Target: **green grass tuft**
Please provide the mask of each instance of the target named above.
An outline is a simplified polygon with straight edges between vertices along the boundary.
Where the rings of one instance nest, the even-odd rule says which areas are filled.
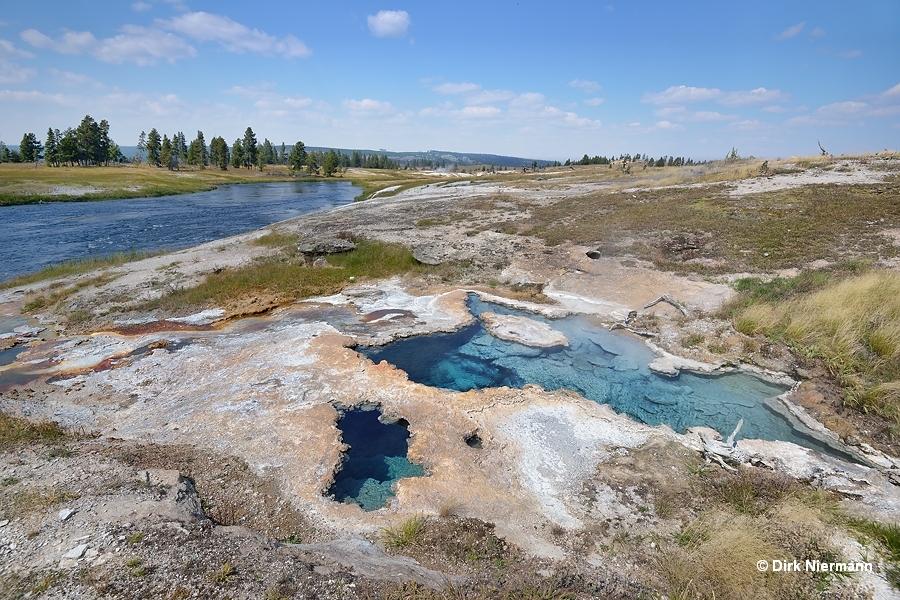
[[[382,528],[386,547],[395,549],[403,549],[415,545],[425,528],[426,522],[423,516],[414,516],[409,518],[398,527]]]
[[[44,442],[57,441],[67,437],[66,433],[59,424],[51,421],[33,422],[21,418],[8,415],[0,412],[0,448],[21,442],[28,442],[37,441]]]

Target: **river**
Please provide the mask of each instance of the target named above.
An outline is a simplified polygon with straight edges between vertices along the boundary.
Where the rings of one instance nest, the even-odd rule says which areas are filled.
[[[253,230],[307,213],[351,203],[361,190],[348,182],[283,182],[277,183],[227,185],[207,192],[151,198],[80,202],[60,202],[0,207],[0,281],[39,270],[48,265],[131,250],[148,251],[183,248]]]

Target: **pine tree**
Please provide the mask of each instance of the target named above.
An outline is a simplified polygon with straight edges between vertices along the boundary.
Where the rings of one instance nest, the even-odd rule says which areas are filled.
[[[217,136],[210,141],[209,156],[210,163],[217,166],[222,170],[227,170],[230,158],[228,146],[223,137]]]
[[[59,166],[59,138],[60,134],[58,129],[56,130],[48,128],[47,136],[45,144],[45,161],[47,165]]]
[[[232,149],[231,164],[236,168],[240,168],[244,163],[244,153],[241,139],[236,139],[233,145]]]
[[[102,163],[108,165],[110,161],[110,153],[111,147],[114,142],[109,138],[109,124],[107,120],[104,119],[99,122],[97,129],[98,133],[97,140],[97,157],[97,164]]]
[[[275,148],[267,138],[265,138],[261,148],[261,154],[263,155],[265,164],[275,164],[277,159]]]
[[[248,127],[245,131],[242,144],[243,156],[243,163],[246,168],[251,168],[257,164],[257,156],[258,152],[257,145],[257,140],[252,128]]]
[[[198,130],[195,140],[197,142],[200,155],[200,165],[204,167],[209,165],[209,157],[208,152],[203,133],[202,131]]]
[[[295,171],[299,171],[306,165],[308,157],[303,141],[298,141],[292,146],[288,159],[288,164],[291,170]]]
[[[322,162],[323,174],[327,177],[332,177],[339,165],[339,159],[334,149],[331,149],[325,156]]]
[[[19,154],[23,162],[37,162],[41,157],[41,151],[44,149],[33,132],[24,134],[19,147]]]
[[[158,167],[161,167],[161,140],[160,135],[156,129],[152,128],[148,135],[146,146],[148,164]]]
[[[161,146],[160,155],[160,160],[161,164],[166,166],[169,170],[173,170],[173,149],[171,141],[168,136],[164,134]]]
[[[282,142],[279,153],[278,158],[278,162],[282,165],[286,164],[286,147],[284,143],[285,142]]]
[[[75,131],[70,127],[64,131],[59,143],[59,160],[60,162],[68,165],[73,164],[77,161],[78,151],[77,137]]]
[[[146,135],[144,131],[142,131],[139,137],[137,148],[139,154],[138,157],[138,164],[143,163],[143,153],[147,146],[147,140]]]

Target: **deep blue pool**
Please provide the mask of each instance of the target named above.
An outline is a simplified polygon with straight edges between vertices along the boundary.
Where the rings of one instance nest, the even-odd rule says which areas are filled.
[[[401,423],[384,423],[380,421],[381,412],[376,406],[353,409],[345,412],[338,423],[343,442],[350,447],[340,470],[336,475],[334,484],[328,492],[337,502],[356,503],[368,512],[384,506],[389,498],[395,495],[391,485],[401,478],[423,476],[424,466],[412,463],[407,459],[408,445],[408,429]]]
[[[567,336],[570,346],[546,349],[531,347],[493,337],[479,321],[454,333],[406,338],[381,347],[357,348],[375,363],[385,360],[407,372],[411,380],[430,386],[462,391],[498,386],[521,387],[527,383],[536,383],[549,390],[571,389],[592,400],[608,404],[617,411],[649,425],[667,424],[680,433],[692,426],[706,426],[716,429],[726,438],[742,418],[744,422],[739,438],[788,441],[831,454],[836,452],[794,427],[777,409],[776,397],[788,389],[747,373],[706,376],[685,372],[676,377],[663,376],[647,368],[656,356],[644,343],[623,332],[610,331],[585,317],[573,316],[555,320],[486,303],[471,294],[468,305],[476,316],[485,311],[526,316],[544,322]]]

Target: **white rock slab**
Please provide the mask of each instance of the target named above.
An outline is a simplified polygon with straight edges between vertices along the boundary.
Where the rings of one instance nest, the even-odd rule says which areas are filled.
[[[491,312],[483,312],[480,317],[489,333],[498,338],[534,347],[543,347],[568,346],[569,343],[565,335],[542,322],[524,316],[504,315]]]

